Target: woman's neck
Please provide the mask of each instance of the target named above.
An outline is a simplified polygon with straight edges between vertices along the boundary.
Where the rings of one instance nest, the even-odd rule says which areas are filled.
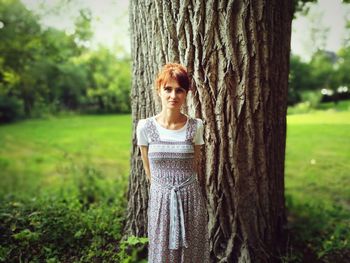
[[[157,116],[158,118],[156,119],[164,125],[162,126],[170,127],[175,126],[179,124],[181,124],[187,120],[187,116],[180,112],[182,111],[176,111],[164,110],[160,112],[161,113]]]

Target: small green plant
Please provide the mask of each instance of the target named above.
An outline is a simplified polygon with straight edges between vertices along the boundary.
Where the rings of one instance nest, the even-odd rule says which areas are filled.
[[[310,112],[312,108],[311,105],[312,104],[308,101],[304,101],[304,102],[297,103],[296,105],[288,107],[288,111],[287,109],[288,114],[301,114]]]
[[[118,256],[119,262],[128,263],[134,263],[136,262],[145,263],[147,262],[146,258],[147,250],[148,238],[146,237],[129,236],[126,240],[120,242],[120,248],[118,254]]]
[[[322,94],[319,90],[311,91],[306,91],[308,90],[301,92],[302,101],[306,101],[309,102],[311,108],[316,108],[320,103],[323,95]]]

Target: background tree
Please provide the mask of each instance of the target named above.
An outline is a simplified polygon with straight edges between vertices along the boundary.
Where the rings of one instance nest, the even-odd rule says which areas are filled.
[[[339,50],[338,55],[339,53],[339,61],[337,64],[336,82],[340,85],[338,86],[345,86],[349,88],[350,88],[350,74],[349,76],[350,68],[350,45],[348,46],[343,48]]]
[[[338,60],[336,64],[335,82],[337,86],[336,85],[337,89],[339,86],[348,87],[345,89],[349,90],[350,88],[350,73],[349,75],[350,69],[350,21],[349,19],[346,26],[348,34],[347,35],[344,40],[344,44],[342,48],[338,51]]]
[[[323,88],[332,89],[333,85],[332,85],[334,77],[335,68],[334,66],[337,60],[337,57],[335,53],[322,50],[319,50],[313,54],[310,62],[311,72],[311,77],[312,85],[308,89],[320,90]]]
[[[293,1],[205,1],[131,1],[130,12],[133,69],[132,110],[134,131],[138,120],[156,114],[160,109],[160,104],[153,92],[153,81],[157,72],[164,63],[172,61],[179,62],[187,66],[193,80],[194,91],[189,97],[185,113],[204,119],[206,144],[203,154],[200,177],[205,177],[204,187],[208,197],[209,227],[212,261],[217,262],[275,262],[283,249],[285,236],[284,165],[286,130],[286,119],[291,23],[293,16]],[[148,196],[145,178],[134,132],[129,189],[128,221],[126,227],[126,234],[146,235],[147,209]]]
[[[311,78],[311,68],[309,64],[303,61],[300,56],[292,54],[290,60],[289,84],[288,91],[288,105],[292,105],[296,103],[301,101],[301,92],[304,90],[311,89],[313,85]]]
[[[93,33],[91,27],[91,14],[89,10],[81,10],[75,21],[74,29],[69,33],[49,27],[45,28],[39,23],[40,17],[27,9],[19,0],[7,0],[1,2],[0,9],[0,122],[7,122],[20,117],[39,117],[45,114],[54,114],[63,110],[100,113],[130,112],[130,58],[123,49],[110,50],[101,46],[95,49],[90,48],[90,43]],[[67,2],[56,7],[61,13]]]
[[[89,74],[89,85],[86,92],[87,92],[85,99],[84,107],[86,107],[96,111],[105,113],[110,112],[130,112],[130,88],[131,84],[130,59],[123,49],[118,49],[114,52],[102,46],[100,46],[97,50],[91,51],[82,57],[83,63],[87,66]],[[121,55],[121,57],[117,58],[117,54]]]
[[[348,40],[347,33],[344,37],[344,42],[340,50],[336,53],[325,49],[330,27],[326,27],[324,23],[323,12],[317,11],[310,8],[317,2],[316,0],[306,1],[302,1],[294,0],[296,14],[303,16],[308,19],[308,30],[310,34],[301,39],[304,47],[311,55],[309,59],[291,54],[289,86],[288,93],[288,106],[303,101],[309,101],[313,107],[318,107],[320,102],[335,101],[339,99],[345,99],[348,95],[344,93],[345,86],[343,79],[346,78],[346,65],[348,65],[346,58],[346,48]],[[343,92],[342,94],[338,94],[339,86]],[[341,1],[347,3],[350,1]]]
[[[1,96],[16,97],[22,101],[24,109],[24,111],[28,116],[33,106],[37,95],[36,90],[32,88],[34,80],[31,73],[33,57],[37,54],[40,41],[39,37],[40,33],[40,27],[35,16],[24,7],[18,0],[14,1],[5,1],[1,3],[0,8],[1,22],[2,20],[3,25],[0,36],[0,50],[2,63],[3,65],[0,80],[2,84]]]

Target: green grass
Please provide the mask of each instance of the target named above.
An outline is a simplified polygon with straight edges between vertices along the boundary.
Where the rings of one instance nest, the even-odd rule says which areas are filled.
[[[350,187],[343,187],[350,184],[350,178],[349,174],[350,168],[350,112],[315,112],[307,114],[293,115],[287,117],[287,138],[286,161],[285,165],[286,173],[286,192],[292,194],[294,199],[302,200],[311,202],[320,200],[331,205],[338,204],[350,207]]]
[[[288,115],[308,113],[323,112],[328,112],[326,111],[333,112],[350,111],[350,100],[343,100],[336,103],[333,102],[321,103],[319,101],[320,98],[316,94],[316,101],[315,98],[311,100],[306,100],[302,102],[298,103],[292,107],[288,107],[287,115],[288,113]]]
[[[337,109],[315,110],[308,113],[287,115],[287,139],[285,169],[285,185],[288,213],[288,218],[292,236],[291,246],[293,250],[290,259],[284,262],[344,262],[344,258],[349,257],[350,253],[350,186],[350,161],[350,111],[344,111]],[[344,108],[344,103],[339,106]]]
[[[14,193],[24,195],[31,195],[45,188],[62,184],[69,178],[74,167],[82,167],[86,166],[95,167],[107,178],[114,178],[118,176],[126,176],[129,172],[129,164],[131,140],[131,115],[117,115],[99,116],[74,116],[54,118],[43,120],[29,120],[13,124],[0,126],[0,168],[2,180],[0,182],[0,193]]]

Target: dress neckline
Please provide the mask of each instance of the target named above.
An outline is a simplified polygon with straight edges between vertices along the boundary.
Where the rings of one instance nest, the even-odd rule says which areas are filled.
[[[152,117],[153,120],[157,126],[158,127],[167,131],[174,132],[179,132],[184,130],[188,125],[189,120],[189,116],[185,114],[184,114],[187,118],[185,125],[183,126],[179,129],[168,129],[162,126],[157,122],[156,118],[158,115]]]

